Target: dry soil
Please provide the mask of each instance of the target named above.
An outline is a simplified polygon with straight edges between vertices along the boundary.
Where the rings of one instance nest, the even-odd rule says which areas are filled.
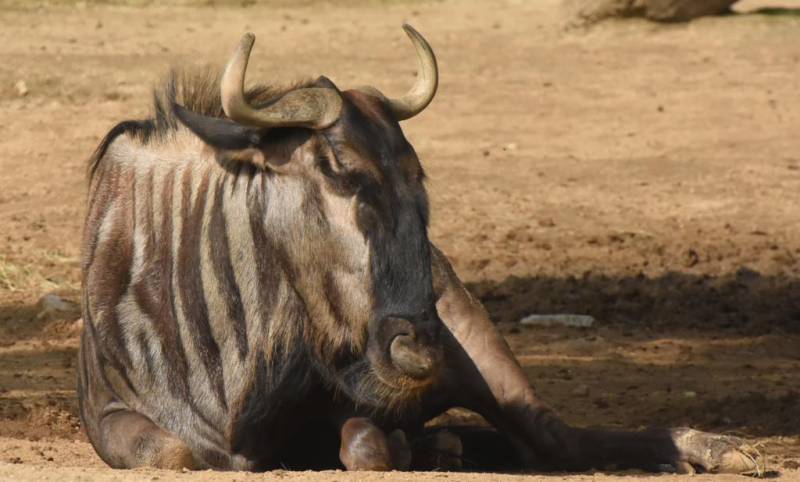
[[[79,244],[85,198],[84,163],[99,140],[116,121],[147,115],[151,88],[173,64],[222,64],[244,30],[258,34],[249,78],[281,82],[325,73],[341,86],[372,84],[398,95],[414,81],[415,54],[398,27],[408,20],[427,36],[439,56],[442,83],[434,104],[404,127],[428,171],[432,211],[432,238],[448,253],[468,287],[481,298],[516,352],[538,391],[571,423],[620,427],[688,425],[753,438],[768,456],[769,468],[786,480],[800,478],[800,199],[800,2],[742,1],[737,15],[702,19],[689,24],[657,25],[639,21],[606,22],[588,30],[565,29],[557,0],[295,2],[96,2],[0,0],[0,479],[27,480],[284,480],[519,480],[513,475],[296,473],[281,471],[263,475],[110,471],[95,455],[79,427],[74,393],[77,307],[42,317],[36,300],[51,291],[74,303],[80,298]],[[580,313],[595,316],[597,324],[587,329],[519,327],[517,320],[530,313]],[[593,480],[616,475],[578,474],[570,480]]]

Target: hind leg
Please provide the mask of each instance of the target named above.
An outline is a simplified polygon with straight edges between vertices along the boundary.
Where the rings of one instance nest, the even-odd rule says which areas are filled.
[[[82,425],[89,439],[99,456],[111,467],[118,468],[150,467],[174,469],[198,468],[187,445],[176,436],[162,429],[147,417],[129,409],[120,401],[111,386],[111,380],[100,367],[104,364],[100,362],[94,343],[95,339],[92,325],[88,324],[82,335],[78,361],[78,398]]]
[[[151,467],[178,470],[185,468],[191,469],[197,468],[188,446],[175,436],[158,427],[147,417],[129,410],[119,410],[104,415],[98,425],[99,440],[93,441],[96,450],[103,460],[111,466],[117,468]]]

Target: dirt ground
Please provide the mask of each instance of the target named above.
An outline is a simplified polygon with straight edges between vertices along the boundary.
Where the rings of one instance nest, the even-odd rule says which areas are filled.
[[[155,6],[145,2],[0,1],[0,480],[170,480],[190,475],[155,471],[111,472],[95,455],[79,428],[74,383],[77,305],[43,316],[36,300],[52,291],[73,304],[80,298],[79,244],[84,208],[86,159],[105,132],[117,121],[148,113],[151,88],[172,64],[222,64],[244,30],[258,35],[249,78],[284,81],[325,73],[341,86],[372,84],[391,94],[401,93],[414,81],[415,54],[398,27],[407,20],[427,36],[439,56],[442,83],[434,104],[404,127],[427,169],[433,214],[432,237],[452,259],[460,275],[487,306],[543,397],[573,424],[629,427],[686,425],[748,437],[759,443],[775,476],[800,480],[800,2],[742,1],[737,14],[679,25],[656,25],[638,21],[609,22],[587,30],[565,30],[557,0],[493,0],[297,2],[172,2]],[[200,480],[519,480],[513,475],[296,473],[280,471],[265,475],[197,473]],[[585,329],[520,327],[516,321],[530,313],[580,313],[595,316],[596,325]],[[572,475],[570,480],[592,480],[608,476]]]

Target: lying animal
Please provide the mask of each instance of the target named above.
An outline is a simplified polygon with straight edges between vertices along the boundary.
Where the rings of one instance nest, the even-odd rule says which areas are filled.
[[[325,77],[286,89],[243,86],[254,37],[247,33],[218,81],[196,75],[173,76],[157,99],[153,119],[121,122],[108,133],[91,160],[88,208],[83,244],[84,320],[79,366],[80,417],[97,454],[112,467],[214,468],[228,470],[263,470],[281,466],[387,470],[459,466],[464,461],[484,460],[491,446],[521,468],[578,470],[609,467],[671,468],[701,467],[709,471],[746,472],[758,469],[749,449],[738,439],[683,428],[634,432],[581,429],[567,425],[538,399],[517,362],[478,301],[470,296],[444,256],[428,239],[428,205],[422,165],[398,124],[419,114],[432,101],[438,84],[437,63],[429,44],[410,26],[403,27],[420,55],[420,74],[413,88],[401,98],[388,98],[372,87],[342,90]],[[422,424],[451,407],[464,407],[481,414],[495,430],[429,431]]]

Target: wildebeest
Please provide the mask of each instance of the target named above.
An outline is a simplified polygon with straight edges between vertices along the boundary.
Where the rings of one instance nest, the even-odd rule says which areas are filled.
[[[575,428],[566,424],[536,397],[517,361],[477,300],[470,296],[445,257],[428,239],[428,205],[422,165],[398,124],[422,111],[432,100],[438,85],[437,63],[429,44],[411,26],[404,26],[421,59],[419,76],[408,94],[392,99],[369,87],[342,91],[325,77],[283,89],[243,86],[254,37],[247,33],[221,75],[175,74],[157,94],[153,118],[120,123],[109,132],[90,161],[88,209],[83,241],[84,321],[79,363],[80,416],[91,442],[104,462],[119,468],[142,466],[261,470],[282,466],[360,469],[451,468],[481,460],[492,466],[576,470],[615,467],[688,469],[691,465],[713,471],[746,472],[758,469],[752,450],[739,439],[682,428],[630,432]],[[424,422],[454,406],[480,413],[494,430],[426,431]],[[487,456],[491,447],[503,462]]]

